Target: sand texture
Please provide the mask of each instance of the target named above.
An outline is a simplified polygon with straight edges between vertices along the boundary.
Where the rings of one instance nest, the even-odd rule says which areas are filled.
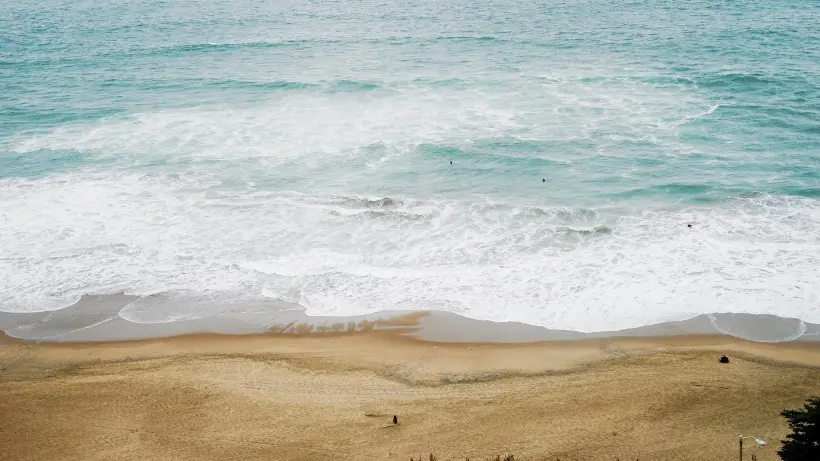
[[[218,336],[198,335],[130,342],[31,344],[5,338],[0,346],[0,460],[217,460],[408,459],[433,452],[441,459],[479,459],[514,452],[516,459],[609,460],[621,459],[670,460],[737,459],[737,435],[742,433],[765,438],[772,443],[761,450],[749,445],[745,459],[775,460],[779,440],[788,430],[779,410],[800,405],[810,395],[820,393],[820,343],[757,344],[722,336],[688,336],[653,338],[619,338],[521,344],[437,343],[411,338],[396,330],[339,334]],[[720,352],[730,355],[731,364],[717,363]],[[399,425],[389,424],[393,414],[398,415]]]

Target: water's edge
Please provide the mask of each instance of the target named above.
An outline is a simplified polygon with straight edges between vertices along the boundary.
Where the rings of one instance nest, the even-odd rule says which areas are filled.
[[[666,322],[627,329],[586,333],[568,330],[558,330],[516,322],[497,322],[478,320],[443,311],[385,311],[359,316],[310,316],[300,307],[278,301],[261,301],[257,303],[245,303],[242,309],[202,318],[185,318],[153,323],[139,323],[128,320],[120,313],[139,297],[120,294],[97,296],[86,296],[71,306],[57,311],[26,313],[0,312],[0,327],[9,337],[36,342],[88,342],[150,339],[198,333],[237,334],[255,334],[269,332],[284,334],[322,334],[364,331],[372,329],[406,327],[411,336],[427,341],[452,342],[519,343],[541,341],[575,340],[616,337],[651,337],[693,335],[725,335],[756,342],[820,341],[820,324],[807,323],[799,319],[757,314],[719,313],[700,315],[687,320]]]

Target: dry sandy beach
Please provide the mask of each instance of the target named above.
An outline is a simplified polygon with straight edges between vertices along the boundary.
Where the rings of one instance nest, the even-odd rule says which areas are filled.
[[[737,436],[742,433],[764,438],[771,443],[763,449],[747,445],[746,459],[775,460],[779,441],[788,430],[779,410],[799,406],[810,395],[820,393],[820,343],[811,340],[772,344],[750,342],[722,335],[604,338],[512,344],[470,342],[450,343],[423,340],[409,335],[426,314],[417,314],[388,321],[394,329],[318,334],[191,335],[134,341],[36,344],[4,336],[0,348],[0,460],[49,460],[408,459],[433,452],[441,459],[479,459],[512,453],[519,459],[606,460],[622,459],[669,460],[737,459]],[[720,364],[717,359],[722,352],[730,356],[730,364]],[[390,424],[395,413],[400,424]]]

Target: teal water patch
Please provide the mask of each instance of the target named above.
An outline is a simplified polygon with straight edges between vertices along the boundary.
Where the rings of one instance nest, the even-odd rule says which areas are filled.
[[[331,91],[339,91],[343,92],[348,91],[371,91],[380,88],[379,84],[371,82],[354,81],[346,80],[341,80],[339,81],[333,82],[327,85]]]
[[[22,153],[0,153],[0,179],[20,178],[24,179],[35,178],[53,174],[64,173],[94,166],[99,161],[86,154],[75,151],[44,150]]]
[[[783,189],[783,193],[802,197],[813,198],[820,198],[820,187],[802,188],[788,187]]]
[[[254,49],[287,48],[297,48],[310,46],[308,42],[299,41],[266,42],[259,41],[257,42],[233,43],[198,43],[145,49],[134,52],[134,54],[147,55],[149,56],[154,55],[164,56],[176,54],[187,56],[197,53],[229,53],[239,50]]]

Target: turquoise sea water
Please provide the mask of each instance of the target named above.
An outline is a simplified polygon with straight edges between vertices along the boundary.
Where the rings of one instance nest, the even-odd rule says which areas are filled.
[[[627,327],[710,312],[768,313],[820,322],[820,8],[817,0],[655,1],[228,1],[197,2],[185,0],[0,2],[0,311],[56,310],[83,295],[123,292],[147,296],[120,314],[136,322],[157,322],[224,314],[240,299],[274,298],[296,303],[317,314],[354,314],[386,309],[442,309],[482,319],[509,320],[587,331]]]

